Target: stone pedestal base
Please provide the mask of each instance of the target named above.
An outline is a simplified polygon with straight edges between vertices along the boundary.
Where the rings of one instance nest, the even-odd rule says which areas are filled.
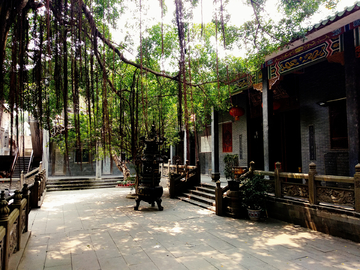
[[[164,209],[161,205],[162,200],[161,197],[163,193],[163,187],[161,186],[150,187],[142,185],[139,185],[137,190],[137,194],[136,205],[133,210],[138,210],[140,203],[142,200],[149,203],[153,207],[155,207],[155,202],[157,203],[159,211],[161,211]]]

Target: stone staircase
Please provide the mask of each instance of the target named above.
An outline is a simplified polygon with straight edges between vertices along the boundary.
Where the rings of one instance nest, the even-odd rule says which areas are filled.
[[[26,175],[30,160],[30,157],[18,157],[13,173],[12,178],[20,178],[21,172],[22,171],[24,171],[24,175],[25,173]]]
[[[176,197],[181,200],[198,206],[215,212],[215,182],[213,185],[208,183],[201,183],[201,185],[200,186],[196,186],[192,189],[191,189],[179,196]]]
[[[47,191],[51,191],[72,190],[91,189],[106,188],[113,188],[117,186],[119,181],[120,181],[124,178],[122,177],[104,178],[100,179],[81,177],[76,178],[71,176],[71,178],[57,179],[53,179],[49,178],[47,181]]]

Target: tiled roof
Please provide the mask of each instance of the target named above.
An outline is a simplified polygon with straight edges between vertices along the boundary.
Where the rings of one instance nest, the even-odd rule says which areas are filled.
[[[330,16],[326,19],[317,24],[316,24],[309,28],[307,34],[313,33],[313,32],[317,31],[322,28],[337,21],[338,20],[351,14],[359,10],[360,10],[360,0],[353,5],[354,6],[348,7],[347,7],[342,11],[336,13],[332,16]]]

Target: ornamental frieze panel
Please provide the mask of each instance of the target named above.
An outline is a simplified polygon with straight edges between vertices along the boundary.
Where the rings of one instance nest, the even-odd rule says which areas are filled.
[[[232,86],[232,93],[242,91],[259,84],[260,83],[262,83],[262,73],[260,70],[253,75],[248,74],[244,74],[241,78],[238,78],[231,82],[230,81],[230,85]]]
[[[332,32],[322,36],[314,40],[308,42],[287,52],[272,59],[266,62],[266,66],[270,66],[287,59],[295,56],[302,52],[306,51],[323,44],[324,43],[329,40],[335,39],[339,39],[339,35],[343,33],[343,29],[339,29],[335,30]]]
[[[244,77],[237,80],[236,82],[232,83],[233,88],[233,92],[236,92],[247,89],[252,86],[252,77],[250,76],[244,76]]]
[[[320,186],[317,190],[317,197],[318,201],[322,202],[338,204],[345,205],[353,206],[355,202],[354,195],[354,191],[338,190],[327,188],[321,188]]]
[[[340,37],[335,38],[326,40],[323,43],[308,50],[304,51],[303,48],[305,45],[298,48],[298,54],[291,57],[288,57],[281,61],[275,62],[275,64],[269,67],[269,78],[275,78],[280,76],[280,75],[296,69],[307,65],[326,58],[340,51]]]
[[[356,58],[360,58],[360,46],[358,46],[355,48],[355,52]]]
[[[307,186],[291,185],[283,185],[282,188],[282,194],[286,196],[297,197],[305,198],[308,199],[309,195],[308,188]]]

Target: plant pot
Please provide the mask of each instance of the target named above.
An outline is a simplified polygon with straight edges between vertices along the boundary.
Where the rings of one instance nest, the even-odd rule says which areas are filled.
[[[226,205],[227,205],[226,211],[227,215],[228,215],[235,218],[240,218],[242,215],[243,210],[242,212],[240,193],[239,188],[239,182],[231,180],[228,183],[229,189],[225,195],[226,201],[227,201]]]
[[[248,210],[248,215],[250,219],[250,220],[257,221],[260,219],[261,211],[262,210],[249,209],[248,207],[247,212]]]

